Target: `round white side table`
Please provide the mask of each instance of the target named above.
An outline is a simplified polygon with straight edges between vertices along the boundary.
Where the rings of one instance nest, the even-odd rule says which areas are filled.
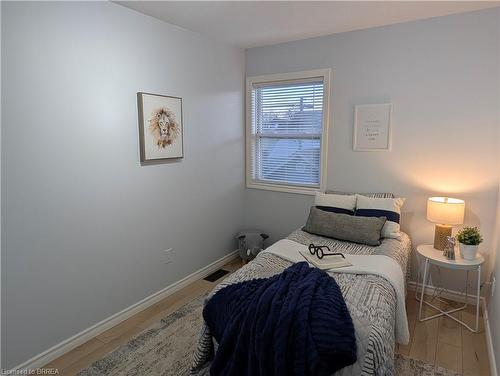
[[[417,248],[418,255],[424,259],[424,271],[421,287],[420,299],[416,290],[416,300],[419,301],[419,321],[427,321],[442,316],[446,316],[462,325],[473,332],[478,332],[479,326],[480,290],[481,272],[481,267],[484,261],[483,257],[479,255],[475,260],[466,260],[462,258],[458,249],[455,249],[455,260],[450,260],[444,256],[442,251],[434,249],[432,245],[419,245]],[[424,296],[429,272],[429,265],[435,265],[439,267],[455,270],[467,270],[465,293],[465,305],[451,310],[445,311],[430,302],[424,300]],[[476,302],[476,313],[475,328],[471,327],[464,322],[451,315],[453,313],[467,308],[468,294],[468,287],[469,271],[477,271],[477,290],[475,298]],[[430,316],[422,318],[422,308],[423,304],[429,305],[440,313]],[[418,291],[418,283],[417,288]]]

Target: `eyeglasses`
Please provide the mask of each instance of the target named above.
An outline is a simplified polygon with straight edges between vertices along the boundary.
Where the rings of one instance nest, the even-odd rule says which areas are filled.
[[[310,244],[308,248],[311,254],[311,255],[315,255],[320,259],[321,259],[325,256],[330,256],[339,255],[343,258],[345,258],[345,256],[341,253],[332,253],[329,247],[327,246],[315,246],[314,244]],[[325,248],[328,252],[329,253],[325,253]]]

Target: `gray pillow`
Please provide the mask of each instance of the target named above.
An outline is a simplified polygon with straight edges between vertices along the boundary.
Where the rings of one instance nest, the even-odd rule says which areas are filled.
[[[315,207],[311,207],[309,216],[306,224],[303,228],[304,231],[314,234],[337,239],[374,246],[380,245],[381,231],[386,221],[386,217],[365,217],[324,211]]]

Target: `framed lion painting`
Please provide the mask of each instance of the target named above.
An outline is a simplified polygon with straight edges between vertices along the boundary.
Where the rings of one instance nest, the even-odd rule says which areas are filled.
[[[139,121],[139,134],[141,162],[151,162],[165,160],[175,158],[183,158],[183,138],[182,99],[178,97],[158,95],[141,92],[137,93]]]

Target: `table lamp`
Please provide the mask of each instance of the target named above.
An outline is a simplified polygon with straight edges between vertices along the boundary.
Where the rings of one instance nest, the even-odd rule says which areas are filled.
[[[427,206],[427,219],[432,222],[437,223],[435,227],[434,248],[443,251],[446,244],[446,237],[452,235],[452,225],[462,224],[464,219],[464,214],[465,202],[460,199],[444,197],[432,197],[428,199]]]

